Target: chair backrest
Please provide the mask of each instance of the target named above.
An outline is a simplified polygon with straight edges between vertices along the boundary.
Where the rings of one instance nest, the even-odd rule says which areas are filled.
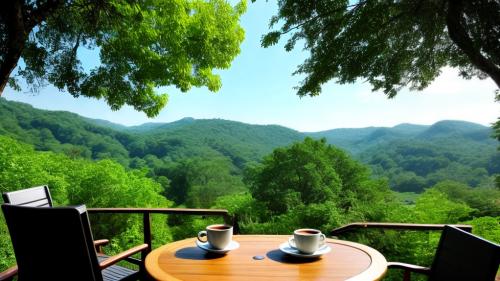
[[[93,246],[93,240],[85,206],[44,208],[20,206],[3,203],[2,208],[10,234],[17,262],[19,280],[77,280],[102,281],[102,275],[95,250]]]
[[[500,246],[462,230],[451,226],[445,226],[439,242],[435,257],[432,265],[429,280],[433,281],[452,280],[461,280],[490,281],[494,280],[500,263]]]
[[[10,192],[6,192],[2,194],[4,202],[14,205],[28,206],[33,207],[52,207],[52,200],[48,186],[44,185],[45,186],[41,186],[24,189]]]

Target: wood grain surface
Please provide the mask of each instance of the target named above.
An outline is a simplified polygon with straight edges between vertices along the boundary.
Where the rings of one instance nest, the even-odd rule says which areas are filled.
[[[165,245],[151,252],[146,259],[146,269],[156,280],[208,280],[220,281],[229,280],[327,280],[331,281],[340,280],[380,280],[387,270],[387,263],[384,257],[377,251],[367,246],[357,243],[339,240],[327,239],[328,245],[332,248],[331,252],[315,259],[301,259],[284,254],[279,249],[279,245],[287,240],[290,236],[276,235],[235,235],[232,239],[240,243],[240,247],[224,255],[217,255],[206,252],[196,246],[195,242],[196,238],[192,238]],[[263,256],[264,260],[254,260],[253,256]]]

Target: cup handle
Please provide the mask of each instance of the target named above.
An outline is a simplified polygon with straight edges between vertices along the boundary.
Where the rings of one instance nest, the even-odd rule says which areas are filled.
[[[290,237],[288,240],[289,245],[294,248],[296,248],[296,246],[295,242],[294,237]]]
[[[198,234],[197,238],[200,242],[204,243],[208,241],[208,239],[205,240],[205,241],[200,238],[205,237],[207,237],[207,232],[205,231],[200,231]]]
[[[323,247],[326,243],[326,236],[324,234],[320,234],[320,239],[319,248]]]

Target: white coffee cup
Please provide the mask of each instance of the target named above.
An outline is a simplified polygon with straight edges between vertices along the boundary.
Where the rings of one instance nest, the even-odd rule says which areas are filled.
[[[325,245],[326,239],[325,235],[321,233],[321,231],[314,229],[296,229],[292,238],[291,236],[288,241],[290,246],[297,249],[301,252],[305,254],[311,254],[313,253]]]
[[[199,241],[204,243],[208,241],[211,247],[215,249],[224,249],[232,240],[233,231],[233,227],[228,225],[220,224],[216,224],[214,225],[210,225],[206,227],[206,230],[199,232],[197,238]],[[201,238],[206,236],[208,240],[204,240]]]

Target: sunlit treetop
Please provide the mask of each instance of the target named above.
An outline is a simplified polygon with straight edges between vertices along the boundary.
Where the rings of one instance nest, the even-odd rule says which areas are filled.
[[[151,117],[157,115],[167,102],[167,94],[158,93],[158,88],[164,86],[175,86],[185,93],[192,87],[206,87],[211,91],[217,91],[221,86],[221,79],[213,70],[228,68],[238,54],[245,34],[238,20],[247,8],[244,0],[232,7],[226,0],[101,0],[97,1],[85,0],[65,1],[59,0],[31,1],[16,0],[6,2],[0,12],[0,55],[0,95],[7,83],[16,90],[20,88],[15,78],[19,76],[25,79],[30,88],[35,91],[48,83],[75,96],[85,96],[106,100],[112,109],[116,110],[127,104]],[[81,49],[91,49],[99,53],[100,63],[91,69],[83,68]],[[16,73],[11,73],[20,58],[23,62]]]
[[[448,66],[459,68],[461,76],[465,78],[478,77],[483,78],[490,76],[500,88],[500,0],[415,0],[395,1],[358,0],[354,1],[342,0],[323,0],[313,1],[291,0],[279,0],[279,12],[270,21],[271,29],[281,25],[263,37],[262,45],[266,47],[276,44],[283,35],[288,34],[285,48],[288,52],[298,44],[304,43],[304,48],[310,52],[310,56],[299,66],[295,73],[306,76],[297,89],[300,96],[320,94],[322,85],[331,80],[341,84],[354,82],[359,80],[368,82],[373,86],[373,90],[383,90],[389,97],[393,97],[404,85],[419,90],[425,88],[439,75],[442,68]]]

